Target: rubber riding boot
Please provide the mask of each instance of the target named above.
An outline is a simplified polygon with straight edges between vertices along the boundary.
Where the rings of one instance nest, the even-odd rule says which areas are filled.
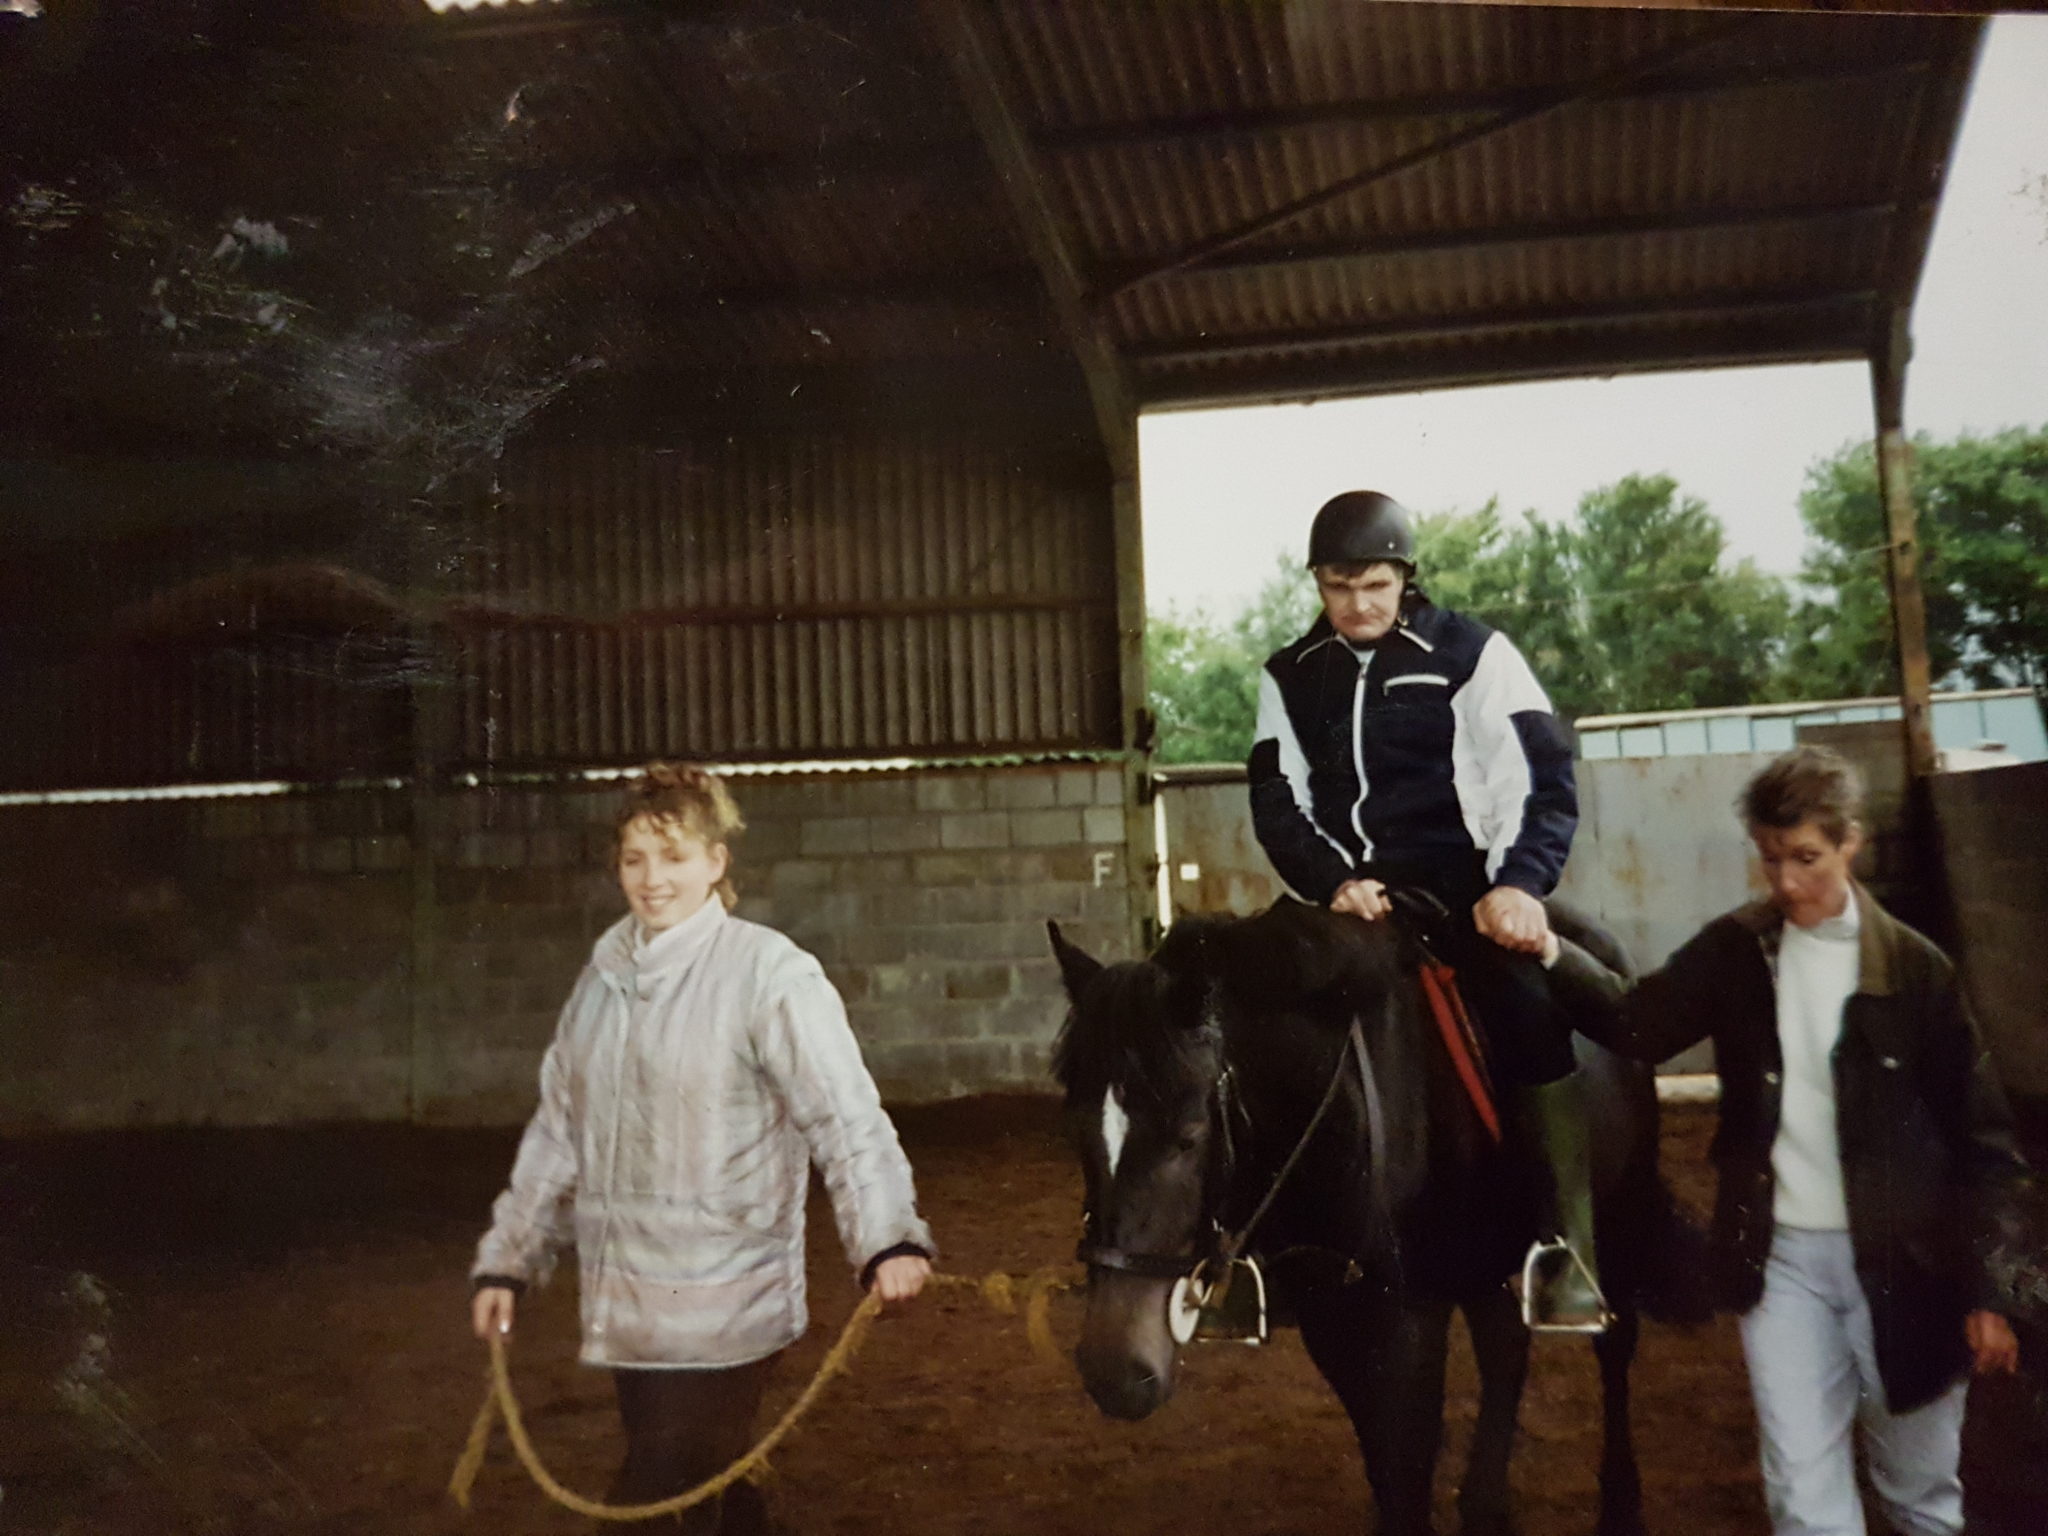
[[[1590,1152],[1582,1078],[1574,1073],[1556,1081],[1522,1090],[1522,1114],[1532,1145],[1547,1173],[1546,1237],[1532,1246],[1524,1269],[1523,1316],[1533,1331],[1603,1332],[1613,1319],[1599,1285],[1595,1251]]]

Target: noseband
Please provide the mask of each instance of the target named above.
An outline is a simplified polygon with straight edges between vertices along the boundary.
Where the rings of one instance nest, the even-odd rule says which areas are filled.
[[[1095,1213],[1087,1215],[1088,1233],[1077,1247],[1076,1259],[1088,1267],[1164,1281],[1199,1280],[1206,1273],[1222,1275],[1240,1255],[1296,1167],[1335,1101],[1345,1075],[1347,1052],[1340,1049],[1335,1066],[1317,1108],[1248,1219],[1233,1232],[1211,1219],[1207,1251],[1183,1256],[1129,1251],[1094,1239]],[[1383,1209],[1380,1181],[1384,1178],[1385,1127],[1383,1105],[1359,1018],[1355,1014],[1350,1022],[1348,1056],[1357,1063],[1367,1108],[1370,1166],[1367,1174],[1374,1184],[1375,1210]],[[1233,1074],[1226,1063],[1210,1095],[1210,1121],[1219,1128],[1223,1150],[1221,1178],[1226,1185],[1236,1162],[1230,1131]]]

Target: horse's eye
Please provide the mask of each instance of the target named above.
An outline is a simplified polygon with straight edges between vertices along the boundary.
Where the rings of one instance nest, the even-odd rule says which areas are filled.
[[[1206,1126],[1189,1126],[1181,1129],[1176,1142],[1177,1148],[1181,1153],[1193,1152],[1203,1142]]]

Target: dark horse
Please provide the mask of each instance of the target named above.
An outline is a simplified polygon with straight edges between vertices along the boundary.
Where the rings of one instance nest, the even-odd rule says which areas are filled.
[[[1458,1504],[1467,1536],[1511,1532],[1507,1470],[1530,1343],[1508,1282],[1534,1233],[1531,1173],[1490,1139],[1429,1019],[1415,973],[1415,942],[1398,922],[1364,923],[1287,899],[1256,918],[1184,917],[1147,960],[1103,966],[1051,931],[1073,1008],[1056,1047],[1056,1066],[1085,1167],[1088,1286],[1078,1361],[1088,1391],[1106,1415],[1142,1419],[1172,1394],[1178,1354],[1168,1310],[1178,1281],[1254,1219],[1248,1247],[1269,1263],[1282,1305],[1353,1423],[1385,1536],[1421,1536],[1431,1530],[1431,1488],[1440,1439],[1449,1313],[1464,1312],[1479,1368],[1482,1396]],[[1696,1319],[1699,1237],[1676,1211],[1656,1169],[1657,1103],[1648,1071],[1580,1042],[1590,1093],[1602,1280],[1618,1320],[1595,1341],[1605,1397],[1599,1531],[1605,1536],[1641,1532],[1640,1490],[1628,1414],[1628,1377],[1641,1313]],[[1557,925],[1619,967],[1619,949],[1588,924],[1554,908]]]

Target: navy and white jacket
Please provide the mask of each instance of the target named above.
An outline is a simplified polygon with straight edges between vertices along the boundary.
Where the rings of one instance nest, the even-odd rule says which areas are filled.
[[[1271,656],[1262,672],[1255,742],[1247,765],[1255,832],[1284,882],[1301,898],[1325,905],[1343,883],[1368,873],[1368,864],[1468,867],[1479,850],[1490,882],[1546,896],[1560,879],[1578,819],[1571,749],[1539,683],[1508,637],[1469,617],[1423,602],[1408,606],[1396,627],[1374,645],[1353,647],[1321,616],[1303,638]]]

